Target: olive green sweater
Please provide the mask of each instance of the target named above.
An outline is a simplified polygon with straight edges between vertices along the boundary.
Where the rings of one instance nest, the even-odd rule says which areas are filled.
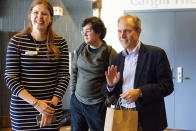
[[[79,101],[85,104],[90,105],[99,103],[104,101],[104,97],[101,92],[101,89],[105,81],[105,66],[108,62],[106,64],[106,59],[108,49],[108,47],[104,40],[103,43],[99,48],[95,49],[92,50],[89,46],[90,45],[86,45],[79,56],[78,57],[76,52],[74,55],[74,57],[72,61],[71,72],[70,86],[75,94],[75,95]],[[112,47],[111,52],[108,53],[109,55],[109,62],[111,62],[111,59],[117,54],[115,50],[113,48]]]

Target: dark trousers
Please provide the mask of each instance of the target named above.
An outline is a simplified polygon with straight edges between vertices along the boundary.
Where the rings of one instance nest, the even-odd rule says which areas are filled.
[[[70,102],[71,120],[71,131],[88,131],[88,130],[90,127],[90,131],[104,131],[105,116],[106,112],[106,108],[104,104],[104,102],[92,105],[88,105],[84,104],[77,100],[76,96],[73,94],[72,94]]]

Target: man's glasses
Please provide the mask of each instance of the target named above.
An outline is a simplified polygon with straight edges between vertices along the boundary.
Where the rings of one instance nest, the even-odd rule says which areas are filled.
[[[86,30],[82,30],[81,33],[83,35],[88,34],[92,32],[92,29],[88,29]]]

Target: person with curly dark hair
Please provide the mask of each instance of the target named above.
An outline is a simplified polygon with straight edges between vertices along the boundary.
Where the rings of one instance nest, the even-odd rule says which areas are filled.
[[[103,40],[106,34],[106,29],[103,23],[100,18],[95,17],[91,17],[85,19],[82,24],[82,34],[84,38],[84,43],[77,49],[72,62],[71,73],[70,86],[73,91],[70,102],[71,116],[71,131],[86,131],[90,128],[91,131],[103,131],[104,129],[105,115],[106,111],[106,107],[104,103],[105,99],[101,92],[101,88],[105,81],[105,72],[112,58],[116,55],[116,51]]]

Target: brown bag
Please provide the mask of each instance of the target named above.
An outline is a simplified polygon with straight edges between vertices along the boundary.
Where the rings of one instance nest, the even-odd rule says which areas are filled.
[[[113,108],[107,107],[107,109],[105,121],[104,131],[137,131],[138,129],[138,111],[128,110],[121,109],[119,110]]]

